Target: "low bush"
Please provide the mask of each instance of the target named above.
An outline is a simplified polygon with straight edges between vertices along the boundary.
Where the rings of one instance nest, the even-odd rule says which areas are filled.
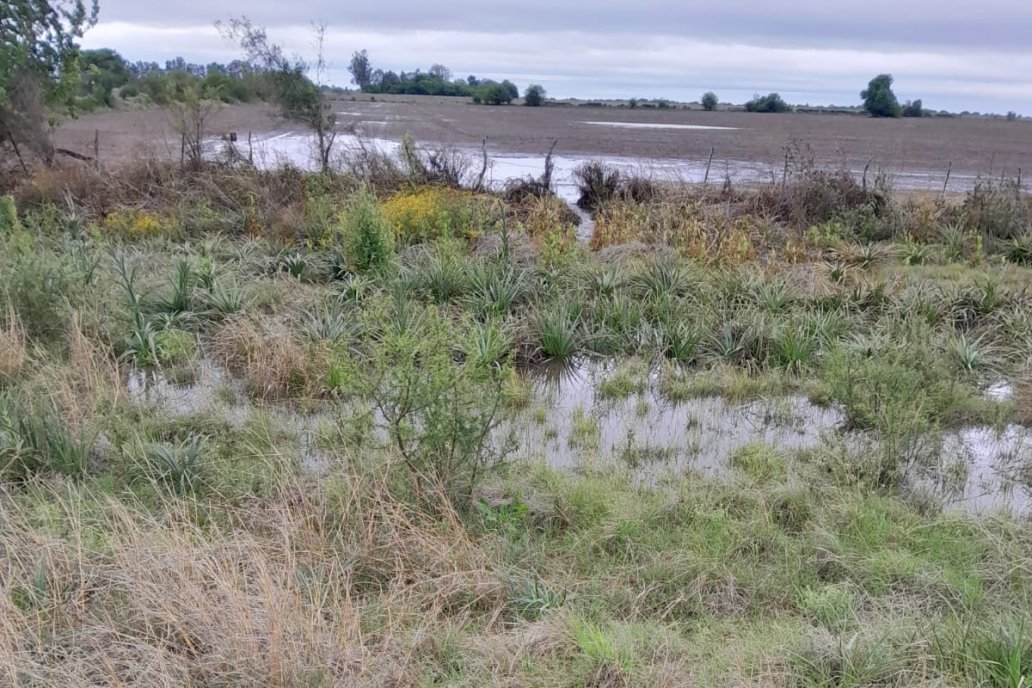
[[[375,196],[368,190],[362,190],[352,196],[341,214],[337,232],[343,253],[350,269],[359,273],[385,269],[390,262],[394,252],[394,231],[389,220],[385,217]]]

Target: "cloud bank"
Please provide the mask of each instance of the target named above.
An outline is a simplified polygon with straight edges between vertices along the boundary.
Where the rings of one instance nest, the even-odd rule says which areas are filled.
[[[591,4],[529,0],[517,4],[464,0],[330,3],[321,0],[300,4],[260,0],[248,3],[245,10],[255,22],[267,26],[271,37],[301,55],[311,51],[309,21],[325,21],[332,80],[343,85],[349,80],[345,68],[352,50],[367,48],[375,66],[400,70],[445,63],[455,73],[513,78],[518,84],[541,83],[556,97],[606,98],[635,96],[695,100],[706,90],[715,90],[724,101],[743,102],[755,93],[779,91],[792,103],[858,104],[860,91],[874,74],[892,72],[900,99],[922,99],[928,108],[1032,114],[1032,3],[989,0],[980,3],[876,0],[864,3],[829,0],[819,3],[779,0],[760,3],[732,0],[711,7],[647,0],[634,3],[600,0]],[[164,60],[180,55],[193,62],[226,61],[239,56],[214,30],[213,21],[240,14],[242,5],[217,0],[154,4],[120,0],[102,0],[101,21],[84,39],[86,47],[114,47],[128,59]]]

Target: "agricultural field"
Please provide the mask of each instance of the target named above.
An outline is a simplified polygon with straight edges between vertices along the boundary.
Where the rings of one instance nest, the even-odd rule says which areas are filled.
[[[190,170],[152,155],[118,166],[52,168],[10,183],[0,201],[0,684],[15,686],[852,686],[1029,686],[1032,656],[1032,200],[1014,176],[982,179],[964,194],[901,193],[883,178],[861,183],[851,170],[872,153],[864,142],[837,160],[819,130],[846,132],[935,170],[949,157],[914,133],[889,142],[871,132],[886,122],[821,117],[514,108],[495,110],[503,140],[461,119],[478,108],[430,104],[426,127],[442,127],[447,107],[456,146],[488,136],[511,151],[530,151],[555,134],[570,153],[654,156],[664,140],[695,156],[724,137],[732,158],[784,164],[780,126],[810,131],[816,158],[795,161],[775,181],[746,185],[664,183],[595,163],[574,172],[580,213],[590,215],[590,232],[545,178],[511,179],[497,189],[467,183],[478,163],[406,142],[396,155],[371,150],[329,173],[212,162]],[[1029,155],[1029,139],[1009,138],[1023,123],[928,120],[913,125],[971,130],[970,156],[953,164],[977,174],[998,141],[997,165],[1009,168]],[[739,127],[738,131],[584,129],[592,140],[558,134],[572,118],[632,117]],[[59,135],[95,131],[100,120],[81,119]],[[748,121],[775,126],[755,134]]]
[[[331,103],[341,126],[353,127],[360,137],[396,141],[409,134],[417,141],[479,150],[485,138],[492,156],[543,157],[555,141],[555,154],[576,160],[620,158],[643,166],[681,164],[686,174],[699,177],[713,151],[711,180],[723,180],[726,174],[736,181],[770,181],[772,173],[779,181],[784,170],[787,147],[793,156],[811,158],[820,165],[891,176],[898,187],[942,190],[948,170],[952,181],[947,191],[968,192],[978,177],[1016,176],[1032,169],[1032,122],[985,118],[922,118],[884,121],[855,115],[777,114],[669,109],[555,106],[533,108],[476,106],[462,99],[413,96],[356,96]],[[154,109],[132,112],[101,112],[65,122],[57,133],[56,144],[92,156],[95,138],[99,136],[101,161],[110,164],[133,159],[141,151],[178,160],[179,140],[168,113]],[[263,105],[227,105],[207,122],[213,137],[236,131],[244,141],[250,131],[257,141],[297,130],[276,116],[275,108]]]

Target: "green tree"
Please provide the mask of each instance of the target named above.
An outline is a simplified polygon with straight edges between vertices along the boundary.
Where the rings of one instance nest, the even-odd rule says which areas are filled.
[[[871,80],[867,88],[860,95],[864,102],[864,110],[874,117],[899,117],[902,112],[896,95],[892,92],[893,76],[889,74],[881,74]]]
[[[757,95],[745,104],[746,110],[750,112],[773,113],[780,113],[789,111],[790,107],[778,93],[771,93],[766,96],[761,96]]]
[[[82,72],[80,91],[86,101],[85,106],[90,107],[104,105],[109,107],[113,106],[113,91],[130,83],[132,76],[125,61],[119,53],[112,49],[82,50],[80,61]]]
[[[48,163],[53,159],[53,150],[49,134],[49,111],[71,107],[80,73],[77,40],[95,23],[98,9],[96,0],[5,0],[0,6],[0,145],[10,145],[25,168],[20,146],[26,146]]]
[[[701,100],[702,107],[707,111],[712,111],[716,109],[718,104],[718,96],[713,92],[711,91],[704,94]]]
[[[528,87],[524,96],[524,104],[535,108],[544,104],[546,94],[545,89],[541,86],[536,84]]]
[[[510,97],[510,101],[519,98],[520,96],[518,87],[512,82],[507,79],[501,82],[501,85],[505,87],[508,92]]]
[[[348,70],[352,76],[352,82],[363,90],[367,90],[373,81],[373,71],[367,51],[363,50],[354,52],[349,65]]]
[[[919,118],[924,116],[923,104],[921,98],[913,101],[907,101],[902,110],[902,116],[910,118]]]
[[[481,87],[474,95],[474,101],[490,105],[505,105],[510,104],[513,98],[510,89],[506,87],[503,83],[492,82]]]

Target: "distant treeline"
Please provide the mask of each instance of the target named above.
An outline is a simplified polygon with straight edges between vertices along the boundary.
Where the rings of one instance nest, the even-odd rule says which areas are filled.
[[[367,50],[354,52],[348,69],[352,76],[352,82],[364,92],[372,93],[469,97],[475,101],[490,104],[506,104],[520,97],[519,88],[507,79],[500,82],[471,75],[465,78],[453,78],[451,70],[440,64],[434,64],[425,72],[418,69],[412,72],[385,70],[373,68]]]
[[[214,62],[206,64],[191,63],[180,57],[163,62],[127,61],[114,49],[82,50],[79,59],[82,72],[76,104],[79,110],[90,110],[100,107],[114,107],[120,102],[165,105],[182,99],[183,93],[198,93],[209,99],[230,103],[242,103],[272,100],[275,96],[275,85],[271,75],[245,60],[236,60],[227,64]],[[355,54],[349,67],[355,84],[365,93],[448,96],[465,97],[488,104],[507,104],[521,96],[518,87],[507,79],[500,82],[471,75],[463,79],[453,79],[450,70],[441,65],[432,65],[428,71],[417,69],[413,72],[373,69],[364,51]],[[344,92],[339,87],[328,90]]]
[[[205,98],[230,103],[241,103],[270,100],[274,94],[274,83],[268,74],[242,59],[226,64],[215,63],[203,64],[190,63],[179,57],[164,63],[138,61],[129,62],[113,49],[83,50],[78,58],[82,72],[75,106],[82,110],[116,106],[118,101],[165,105],[182,99],[185,93],[197,93]]]

